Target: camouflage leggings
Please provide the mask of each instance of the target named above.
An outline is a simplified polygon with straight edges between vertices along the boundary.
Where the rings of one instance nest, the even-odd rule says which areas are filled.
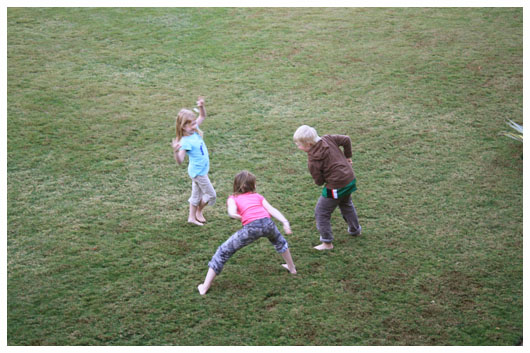
[[[272,244],[274,245],[277,252],[282,253],[288,249],[288,244],[286,240],[279,231],[274,222],[269,218],[263,218],[254,221],[246,225],[241,229],[235,233],[219,247],[209,263],[209,267],[213,269],[217,275],[221,272],[225,264],[228,260],[236,251],[262,237],[267,237]]]

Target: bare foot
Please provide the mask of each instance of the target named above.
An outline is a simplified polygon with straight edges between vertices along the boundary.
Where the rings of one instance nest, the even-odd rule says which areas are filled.
[[[207,291],[208,290],[204,288],[204,284],[199,284],[201,285],[197,285],[199,286],[197,287],[200,294],[201,295],[205,295]]]
[[[330,250],[334,248],[333,244],[331,243],[323,243],[319,245],[314,247],[315,249],[320,250]]]
[[[288,265],[286,264],[282,264],[283,267],[288,270],[291,274],[295,274],[297,273],[295,269],[294,272],[291,272],[289,269]]]
[[[202,223],[205,223],[206,221],[206,220],[203,215],[202,212],[197,212],[196,215],[197,222],[198,221]]]
[[[204,224],[196,220],[194,220],[188,219],[188,223],[194,224],[199,226],[203,226]]]

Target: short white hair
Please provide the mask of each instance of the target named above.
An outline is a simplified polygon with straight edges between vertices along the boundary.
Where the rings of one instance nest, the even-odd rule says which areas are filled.
[[[316,130],[312,127],[305,125],[301,125],[296,131],[293,136],[295,143],[300,143],[307,146],[313,145],[318,142],[320,138],[318,135]]]

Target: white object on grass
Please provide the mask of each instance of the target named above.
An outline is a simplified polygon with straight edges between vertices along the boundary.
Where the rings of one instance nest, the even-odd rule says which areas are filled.
[[[523,142],[523,126],[516,123],[509,119],[506,122],[506,124],[511,127],[515,130],[517,131],[517,133],[509,132],[502,132],[503,135],[518,141]]]

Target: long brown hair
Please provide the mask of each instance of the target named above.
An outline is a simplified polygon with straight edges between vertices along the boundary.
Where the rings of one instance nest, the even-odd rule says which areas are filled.
[[[197,119],[196,115],[191,111],[187,109],[181,109],[178,114],[176,120],[176,141],[180,141],[184,135],[184,126],[192,122]],[[196,130],[202,138],[203,134],[202,131],[198,128]]]
[[[243,194],[249,192],[256,192],[256,178],[253,174],[248,171],[241,171],[235,176],[233,185],[233,189],[234,195],[238,195]]]

